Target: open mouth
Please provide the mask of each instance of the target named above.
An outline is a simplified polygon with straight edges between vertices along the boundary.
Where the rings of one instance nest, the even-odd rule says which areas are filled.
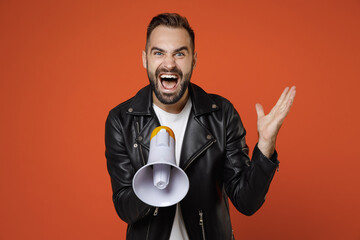
[[[178,82],[179,76],[177,74],[169,73],[163,73],[162,75],[161,73],[159,77],[162,87],[167,90],[171,90],[175,88],[176,88]]]

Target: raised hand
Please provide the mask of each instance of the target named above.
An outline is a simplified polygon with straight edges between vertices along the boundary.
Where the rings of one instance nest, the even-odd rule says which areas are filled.
[[[269,114],[265,115],[263,108],[259,103],[256,104],[257,118],[258,116],[257,125],[259,138],[258,143],[258,147],[263,154],[269,158],[271,157],[274,152],[275,148],[276,139],[281,126],[285,118],[289,112],[295,97],[296,93],[296,87],[294,86],[290,88],[286,87],[278,100],[276,104],[272,109]]]

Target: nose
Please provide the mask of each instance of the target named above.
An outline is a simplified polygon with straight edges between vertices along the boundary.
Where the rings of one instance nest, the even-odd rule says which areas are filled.
[[[175,58],[171,55],[167,55],[164,59],[164,65],[167,69],[171,70],[171,69],[175,68],[176,64],[175,62]]]

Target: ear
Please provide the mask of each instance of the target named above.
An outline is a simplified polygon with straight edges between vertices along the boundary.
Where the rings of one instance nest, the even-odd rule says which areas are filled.
[[[147,67],[147,65],[146,52],[144,51],[142,51],[142,58],[143,66],[146,70]]]
[[[197,63],[197,52],[195,52],[193,56],[193,68],[195,68]]]

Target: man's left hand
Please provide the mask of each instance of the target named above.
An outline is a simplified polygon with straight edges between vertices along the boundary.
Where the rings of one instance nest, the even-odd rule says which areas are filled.
[[[258,135],[259,133],[258,147],[263,154],[267,157],[270,158],[274,152],[275,148],[276,139],[281,126],[285,118],[289,112],[295,97],[296,93],[296,87],[294,86],[290,88],[286,87],[278,100],[276,104],[272,109],[269,114],[265,115],[263,108],[259,103],[256,104],[256,108],[258,120],[257,121]]]

